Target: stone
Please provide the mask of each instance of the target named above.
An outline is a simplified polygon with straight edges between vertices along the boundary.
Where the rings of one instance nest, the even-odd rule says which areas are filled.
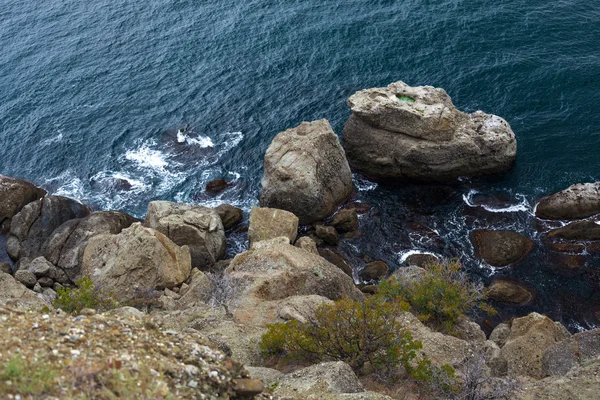
[[[515,136],[507,122],[500,117],[478,111],[469,115],[456,109],[447,93],[442,89],[429,86],[412,87],[400,81],[383,88],[376,88],[359,91],[350,97],[347,103],[353,113],[344,127],[342,143],[351,167],[373,179],[394,180],[444,181],[464,176],[478,176],[507,171],[512,167],[516,156],[517,145]]]
[[[342,255],[335,251],[330,249],[318,249],[318,254],[330,263],[336,266],[346,274],[350,277],[353,277],[353,270],[352,268],[343,257]]]
[[[22,180],[0,175],[0,205],[0,225],[6,220],[12,219],[24,206],[45,196],[46,192],[29,182]]]
[[[11,245],[11,250],[9,254],[13,259],[17,259],[25,257],[34,259],[43,254],[43,248],[46,241],[53,233],[56,229],[69,220],[73,219],[86,217],[90,212],[90,208],[72,199],[59,196],[47,196],[40,200],[37,200],[27,205],[17,214],[12,219],[10,232],[11,238],[15,238],[19,242]]]
[[[503,347],[507,339],[510,334],[511,329],[510,324],[506,323],[501,323],[496,326],[491,333],[489,339],[494,342],[500,347]]]
[[[478,324],[469,320],[466,316],[461,316],[455,327],[455,331],[454,336],[460,339],[464,340],[468,342],[475,342],[482,343],[486,341],[486,335]]]
[[[357,212],[355,208],[348,208],[340,211],[331,219],[331,224],[338,232],[342,233],[354,231],[358,228],[358,219]]]
[[[492,283],[489,288],[488,297],[493,300],[501,302],[522,305],[529,303],[533,299],[533,294],[524,286],[512,280],[507,279],[497,278]]]
[[[279,380],[279,384],[273,393],[283,398],[287,397],[306,396],[310,394],[321,394],[325,395],[331,393],[357,393],[364,392],[364,389],[358,378],[349,365],[340,361],[335,362],[327,362],[314,365],[283,376]]]
[[[8,274],[12,274],[12,269],[10,264],[6,262],[0,262],[0,272]]]
[[[0,305],[5,305],[25,311],[32,309],[40,309],[49,305],[44,300],[39,298],[35,293],[26,287],[11,275],[0,272]]]
[[[600,240],[600,221],[577,221],[560,228],[552,230],[548,233],[548,237],[565,239],[570,240],[578,240],[585,241]]]
[[[18,270],[20,271],[16,271],[14,275],[15,279],[24,285],[29,288],[33,288],[36,284],[37,280],[35,276],[31,271],[23,270]]]
[[[231,183],[226,181],[223,179],[216,179],[207,183],[205,188],[206,192],[215,195],[220,193],[224,191],[232,185]]]
[[[50,303],[48,304],[53,304],[57,297],[57,292],[51,288],[44,288],[42,292],[42,295],[46,302]]]
[[[272,239],[283,236],[288,238],[290,243],[294,243],[298,230],[298,219],[293,213],[279,209],[253,207],[250,213],[249,222],[248,237],[251,246],[255,242]]]
[[[339,236],[335,228],[330,226],[326,226],[318,223],[315,227],[316,231],[315,232],[317,237],[319,238],[329,245],[335,246],[339,244]]]
[[[359,274],[360,278],[364,281],[375,281],[383,279],[388,273],[389,269],[388,265],[382,261],[378,260],[366,264]]]
[[[410,283],[419,281],[429,275],[426,269],[417,266],[411,265],[413,266],[408,266],[397,268],[390,277],[390,279],[396,279],[400,281]]]
[[[501,349],[495,342],[490,340],[486,340],[482,346],[487,367],[490,369],[490,373],[492,376],[501,377],[506,376],[508,372],[508,364],[501,354]]]
[[[261,367],[257,367],[245,366],[246,369],[252,377],[260,379],[264,384],[265,386],[270,387],[274,386],[284,374],[276,369]]]
[[[47,277],[41,277],[42,278],[39,278],[38,282],[42,288],[52,288],[54,284],[54,282],[51,278]]]
[[[192,267],[206,270],[225,256],[226,246],[226,240],[223,223],[218,213],[211,208],[164,201],[154,201],[149,204],[144,225],[162,233],[179,246],[188,246],[192,259]]]
[[[548,348],[543,355],[542,364],[543,371],[546,376],[555,375],[565,375],[573,368],[581,365],[590,360],[600,358],[600,329],[595,329],[578,333],[565,340],[557,343]]]
[[[600,182],[595,183],[575,184],[559,192],[544,198],[540,199],[536,207],[535,212],[538,218],[554,220],[570,220],[586,218],[594,215],[600,213]]]
[[[517,262],[527,255],[533,249],[533,241],[525,236],[516,232],[505,230],[476,230],[471,232],[471,240],[475,247],[478,256],[490,265],[498,267],[509,265]]]
[[[118,234],[103,234],[94,236],[90,238],[84,252],[82,264],[82,275],[88,277],[100,288],[109,288],[123,299],[130,298],[141,292],[145,292],[157,289],[171,288],[181,284],[189,277],[191,269],[191,258],[188,246],[179,247],[163,234],[153,229],[144,227],[139,223],[135,223]]]
[[[71,281],[62,270],[58,268],[47,260],[44,256],[40,256],[29,262],[23,264],[23,268],[28,270],[34,273],[37,278],[47,277],[53,280],[64,284],[66,283],[70,283]]]
[[[221,219],[225,230],[229,230],[238,224],[243,220],[243,212],[241,209],[228,204],[221,204],[213,209],[217,212]]]
[[[280,133],[275,137],[267,150],[264,160],[264,173],[261,184],[260,203],[262,207],[269,207],[287,210],[298,216],[300,225],[307,225],[324,219],[335,211],[338,205],[351,195],[353,191],[352,175],[342,147],[337,136],[333,131],[328,121],[324,119],[312,122],[304,122],[297,127]]]
[[[236,322],[248,325],[262,326],[273,322],[284,299],[295,296],[317,295],[325,297],[331,300],[338,300],[345,297],[355,300],[363,300],[363,295],[354,285],[353,280],[335,266],[318,256],[288,244],[276,244],[271,246],[248,251],[237,255],[225,272],[229,278],[232,285],[241,289],[236,292],[233,300],[237,305],[233,312]]]
[[[570,337],[569,332],[559,323],[555,323],[547,317],[536,313],[532,313],[524,317],[514,319],[511,324],[511,330],[505,344],[501,349],[501,355],[507,361],[508,367],[508,374],[511,376],[526,376],[537,379],[544,378],[545,374],[542,364],[542,359],[546,350],[555,344]]]
[[[314,254],[319,254],[316,243],[309,237],[304,236],[306,237],[301,237],[296,240],[295,246]]]
[[[440,262],[440,258],[434,254],[424,253],[418,253],[416,254],[412,254],[406,258],[405,263],[406,266],[415,266],[423,268],[426,268],[428,264]]]
[[[258,394],[262,393],[264,389],[264,385],[262,381],[258,379],[242,378],[232,379],[233,386],[233,390],[237,396],[244,397],[251,397]]]

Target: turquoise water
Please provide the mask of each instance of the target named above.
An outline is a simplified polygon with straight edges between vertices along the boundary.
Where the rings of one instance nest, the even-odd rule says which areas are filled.
[[[517,135],[519,147],[516,167],[506,176],[449,187],[376,186],[357,178],[358,200],[369,202],[379,213],[362,219],[363,228],[373,233],[342,247],[360,265],[360,257],[382,258],[397,266],[408,249],[429,250],[463,258],[470,271],[487,281],[494,273],[518,277],[539,291],[539,300],[533,307],[578,327],[592,324],[587,311],[600,305],[593,274],[597,262],[590,256],[584,274],[567,278],[548,267],[552,262],[539,247],[517,270],[493,271],[473,260],[467,237],[473,227],[511,227],[537,238],[538,231],[530,210],[538,197],[577,182],[600,180],[600,112],[600,3],[593,1],[415,1],[292,1],[162,1],[78,2],[70,0],[39,2],[4,1],[0,13],[0,173],[29,179],[55,193],[74,197],[100,208],[122,209],[142,217],[148,201],[156,198],[210,204],[226,201],[248,208],[257,202],[264,150],[277,132],[305,121],[327,117],[340,135],[349,113],[344,101],[355,91],[401,80],[413,85],[443,86],[458,107],[469,112],[479,109],[505,117]],[[473,192],[498,193],[523,206],[514,212],[473,215]],[[407,221],[416,221],[438,232],[443,246],[436,246],[407,231]],[[204,183],[222,176],[237,183],[217,199],[204,194]],[[189,123],[193,129],[184,143],[178,143],[175,129]]]

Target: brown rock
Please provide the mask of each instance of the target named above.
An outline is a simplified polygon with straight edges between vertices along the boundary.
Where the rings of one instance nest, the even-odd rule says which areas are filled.
[[[314,254],[319,254],[316,243],[309,237],[304,236],[306,237],[301,237],[296,240],[295,246]]]
[[[475,247],[478,254],[484,261],[493,266],[505,266],[516,262],[520,260],[532,250],[533,246],[533,241],[525,236],[513,231],[505,230],[476,230],[471,233],[471,239]]]
[[[315,226],[316,230],[316,236],[323,240],[327,244],[334,246],[339,244],[339,235],[334,227],[319,224]]]
[[[387,264],[382,261],[378,260],[367,264],[364,268],[359,274],[360,278],[365,281],[379,280],[383,278],[388,274],[389,268]]]
[[[418,254],[413,254],[407,257],[405,261],[405,266],[417,266],[422,268],[426,268],[428,264],[439,262],[439,257],[433,254],[423,253],[416,253]]]
[[[16,271],[14,275],[15,279],[24,285],[29,288],[33,288],[36,284],[37,280],[34,274],[31,272],[27,270],[18,270],[20,271]]]
[[[353,276],[353,272],[352,268],[341,255],[333,250],[329,249],[318,249],[318,254],[330,263],[336,266],[342,270],[345,274],[351,277]]]
[[[533,297],[532,293],[522,285],[516,282],[509,280],[500,278],[494,280],[490,286],[488,296],[490,299],[502,302],[523,305],[531,301]]]
[[[253,207],[250,213],[249,222],[248,237],[251,245],[256,242],[264,240],[268,240],[283,236],[289,238],[290,243],[294,242],[297,236],[298,228],[298,219],[293,213],[278,209]]]
[[[26,205],[45,196],[46,192],[42,189],[39,189],[29,182],[22,180],[0,175],[0,224],[5,220],[9,220],[19,212]]]
[[[542,362],[544,371],[546,375],[565,375],[574,367],[578,366],[587,361],[593,359],[600,357],[600,328],[576,334],[567,339],[557,343],[548,348],[544,354]]]
[[[543,219],[562,220],[571,220],[585,218],[600,213],[600,182],[593,183],[577,184],[540,200],[536,208],[536,216]]]
[[[226,230],[230,229],[235,226],[243,220],[243,211],[238,208],[228,204],[222,204],[215,208],[215,210],[219,215],[223,223],[224,229]]]
[[[260,394],[264,390],[264,386],[262,381],[258,379],[233,379],[233,390],[237,396],[244,397],[251,397]]]
[[[223,179],[216,179],[207,183],[206,188],[206,192],[207,192],[214,195],[222,192],[232,185],[228,182]]]
[[[347,208],[340,211],[332,218],[331,224],[338,232],[342,233],[354,231],[358,228],[358,218],[356,209],[351,208]]]
[[[0,262],[0,272],[8,274],[12,274],[12,270],[10,264],[6,262]]]
[[[587,241],[596,240],[600,240],[600,224],[595,221],[576,221],[578,222],[573,222],[563,227],[553,230],[548,233],[548,236],[570,240],[583,240]]]

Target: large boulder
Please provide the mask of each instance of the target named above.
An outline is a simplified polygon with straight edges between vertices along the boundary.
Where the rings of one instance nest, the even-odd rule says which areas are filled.
[[[600,182],[595,183],[575,184],[561,191],[540,200],[536,208],[536,216],[543,219],[558,220],[571,220],[585,218],[600,213]]]
[[[575,221],[563,227],[552,230],[547,235],[552,238],[557,238],[569,240],[576,240],[587,241],[600,240],[600,221]]]
[[[532,250],[533,246],[533,241],[522,234],[508,230],[476,230],[471,233],[471,238],[478,256],[490,265],[498,267],[505,266],[516,262],[520,260]]]
[[[12,218],[10,234],[7,243],[7,251],[11,257],[16,260],[25,257],[33,259],[43,255],[43,248],[45,243],[55,230],[68,221],[73,219],[87,217],[90,213],[90,208],[72,199],[59,196],[48,196],[42,199],[34,201],[23,207],[21,211]]]
[[[379,179],[436,181],[451,180],[461,176],[476,176],[506,171],[510,169],[515,159],[517,147],[515,136],[507,122],[503,118],[478,111],[469,115],[456,109],[447,93],[442,89],[429,86],[412,87],[399,80],[385,88],[375,88],[360,91],[351,96],[347,103],[353,112],[344,129],[342,142],[351,167],[370,177]]]
[[[171,288],[181,284],[189,277],[191,269],[191,261],[190,252],[187,246],[179,247],[163,234],[153,229],[144,227],[139,223],[133,223],[130,228],[125,229],[119,234],[103,234],[94,236],[89,239],[83,255],[82,266],[82,274],[92,279],[96,286],[113,292],[123,299],[130,298],[139,294],[157,289]]]
[[[56,229],[46,241],[43,247],[42,251],[46,260],[60,268],[68,277],[73,283],[81,278],[81,263],[84,251],[89,239],[94,236],[101,234],[117,234],[138,220],[135,218],[125,213],[116,211],[100,211],[95,212],[84,218],[69,220]]]
[[[493,300],[501,302],[522,305],[528,303],[532,300],[533,296],[530,290],[525,287],[521,284],[515,281],[501,278],[496,278],[491,284],[489,288],[488,297]]]
[[[225,256],[226,242],[223,224],[219,215],[215,210],[205,207],[162,201],[153,201],[148,206],[148,210],[144,224],[164,234],[176,244],[180,246],[188,245],[192,259],[192,267],[203,270],[207,269]]]
[[[291,211],[299,218],[300,224],[305,225],[322,220],[334,212],[338,205],[353,193],[352,175],[342,147],[327,120],[304,122],[295,128],[284,131],[274,138],[265,155],[260,202],[261,206],[277,208]]]
[[[236,256],[225,271],[232,285],[240,289],[236,291],[234,300],[236,307],[233,313],[237,321],[249,325],[260,325],[273,322],[269,315],[275,315],[285,299],[295,296],[318,295],[333,300],[337,300],[345,297],[355,300],[363,300],[363,295],[355,286],[353,280],[338,268],[317,255],[291,245],[275,241],[269,246],[261,246]]]
[[[249,221],[248,238],[251,245],[260,241],[274,239],[280,237],[288,237],[290,244],[295,242],[298,231],[298,225],[299,221],[297,216],[290,212],[279,209],[254,206],[250,212]]]
[[[38,188],[29,182],[22,180],[0,175],[0,227],[4,224],[7,219],[9,221],[14,216],[26,205],[45,196],[46,192],[42,189]]]
[[[26,288],[23,284],[18,281],[11,275],[0,272],[0,306],[7,306],[25,311],[32,309],[40,309],[46,306],[51,306],[47,302],[43,300],[43,297]]]
[[[576,334],[569,338],[553,345],[547,349],[543,356],[542,363],[545,375],[565,375],[574,367],[582,364],[588,360],[593,359],[600,358],[600,328]]]
[[[222,204],[214,208],[214,209],[219,215],[222,221],[225,231],[233,227],[242,221],[243,217],[243,212],[241,209],[228,204]]]
[[[512,376],[526,376],[537,379],[545,378],[544,369],[542,363],[542,358],[546,350],[557,343],[570,337],[569,332],[559,323],[553,321],[547,317],[536,313],[532,313],[524,317],[514,319],[511,324],[511,329],[504,345],[501,350],[501,354],[508,364],[508,373]]]

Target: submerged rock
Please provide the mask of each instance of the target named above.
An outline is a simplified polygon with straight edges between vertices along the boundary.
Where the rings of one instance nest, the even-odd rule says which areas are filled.
[[[300,225],[306,225],[322,220],[334,212],[337,206],[353,192],[352,176],[343,150],[336,135],[331,128],[328,121],[324,119],[312,122],[304,122],[295,128],[284,131],[274,138],[265,155],[260,202],[261,206],[288,210],[298,216]]]
[[[560,228],[552,230],[548,234],[549,237],[553,237],[570,240],[578,240],[587,241],[600,240],[600,221],[577,221]]]
[[[516,232],[505,230],[476,230],[471,233],[471,239],[479,256],[486,262],[493,266],[505,266],[516,262],[520,260],[532,250],[533,246],[533,241],[525,236]]]
[[[493,281],[489,288],[488,297],[493,300],[506,303],[510,303],[522,305],[530,302],[534,295],[526,288],[522,285],[514,281],[500,278]]]
[[[540,200],[536,208],[536,216],[543,219],[560,220],[571,220],[585,218],[600,213],[600,182],[595,183],[575,184],[561,191]]]
[[[469,115],[457,110],[444,90],[428,86],[411,87],[399,80],[385,88],[375,88],[360,91],[351,96],[347,103],[353,112],[345,126],[343,134],[343,145],[351,167],[370,177],[382,179],[436,181],[451,180],[461,176],[476,176],[506,171],[510,169],[515,159],[517,147],[515,136],[507,122],[503,118],[478,111]]]

